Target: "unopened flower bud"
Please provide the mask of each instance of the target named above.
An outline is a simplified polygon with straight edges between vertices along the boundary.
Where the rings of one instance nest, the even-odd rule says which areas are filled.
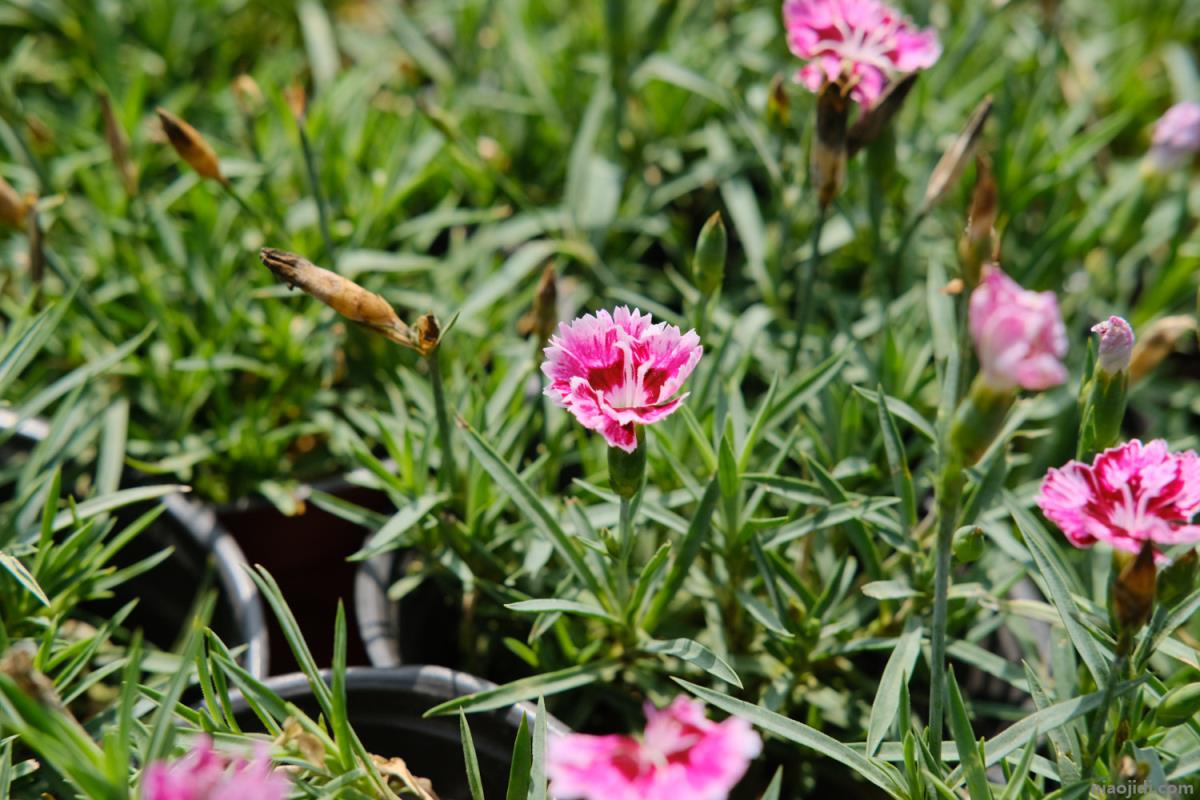
[[[996,389],[980,376],[974,381],[968,394],[959,407],[951,426],[951,445],[960,456],[964,466],[973,465],[982,457],[1001,430],[1008,412],[1015,399],[1015,389]]]
[[[637,441],[633,452],[627,452],[621,448],[612,446],[608,447],[608,462],[610,486],[617,495],[624,499],[632,499],[640,489],[645,476],[646,461],[645,433],[641,426],[636,426]]]
[[[927,185],[921,209],[921,213],[926,213],[936,205],[952,185],[956,183],[963,170],[973,155],[992,107],[992,97],[985,98],[973,112],[966,125],[949,148],[943,155],[935,167]]]
[[[846,131],[848,112],[848,100],[841,80],[826,82],[818,95],[816,127],[812,148],[812,164],[814,184],[817,188],[818,201],[822,209],[828,208],[839,193],[844,183],[847,157],[846,146]]]
[[[18,229],[23,228],[30,209],[30,203],[0,176],[0,222]]]
[[[1084,390],[1077,458],[1085,459],[1115,444],[1119,439],[1126,408],[1126,397],[1129,380],[1128,368],[1134,343],[1133,330],[1123,318],[1113,316],[1091,328],[1100,336],[1097,361],[1092,375]]]
[[[255,80],[248,74],[242,73],[235,78],[231,87],[235,101],[243,115],[252,116],[257,113],[264,103],[264,96],[261,89]]]
[[[260,254],[261,261],[279,279],[294,287],[298,287],[311,296],[329,306],[343,316],[377,332],[394,342],[425,354],[434,348],[440,335],[436,321],[430,313],[423,318],[416,331],[404,323],[390,304],[382,297],[335,273],[317,266],[297,254],[265,247]]]
[[[1114,578],[1111,585],[1110,602],[1113,619],[1122,640],[1126,640],[1142,628],[1150,616],[1154,603],[1156,591],[1157,573],[1154,561],[1154,549],[1152,543],[1145,542],[1136,557],[1119,550],[1114,551]]]
[[[976,525],[959,531],[953,542],[953,554],[960,563],[970,563],[978,560],[984,553],[985,538],[982,529]]]
[[[1150,324],[1134,346],[1129,368],[1130,380],[1134,384],[1144,377],[1174,351],[1176,345],[1185,333],[1197,331],[1196,319],[1186,314],[1161,318]]]
[[[137,191],[138,170],[130,158],[127,138],[115,114],[110,97],[107,92],[102,91],[98,94],[105,127],[105,135],[115,167],[121,180],[122,185],[127,195],[132,197]]]
[[[724,279],[727,251],[727,233],[720,212],[714,212],[703,226],[697,240],[693,264],[693,282],[705,297],[713,296],[721,287]]]
[[[919,74],[915,72],[904,76],[889,84],[880,100],[866,111],[862,112],[848,131],[846,144],[847,154],[851,158],[860,150],[878,139],[901,110],[907,97],[917,81]]]
[[[1119,316],[1111,316],[1108,320],[1096,324],[1091,330],[1100,336],[1098,352],[1097,368],[1111,374],[1127,371],[1131,361],[1135,339],[1133,331],[1128,322]]]
[[[180,157],[204,178],[214,180],[224,184],[229,183],[222,173],[216,154],[201,134],[187,122],[160,107],[157,111],[163,130],[172,146]]]
[[[292,84],[284,89],[284,98],[287,105],[297,123],[302,124],[306,118],[307,104],[307,96],[304,87],[299,84]]]
[[[972,289],[979,283],[983,265],[992,259],[996,244],[995,225],[997,214],[997,187],[987,155],[981,154],[976,157],[976,177],[966,229],[959,242],[959,255],[964,281]]]
[[[1163,569],[1158,577],[1157,600],[1162,607],[1169,609],[1185,597],[1191,594],[1196,587],[1197,574],[1200,569],[1200,558],[1195,550],[1191,549]]]
[[[1200,683],[1192,683],[1169,690],[1161,699],[1155,711],[1154,719],[1157,724],[1167,728],[1179,726],[1192,720],[1200,711]]]

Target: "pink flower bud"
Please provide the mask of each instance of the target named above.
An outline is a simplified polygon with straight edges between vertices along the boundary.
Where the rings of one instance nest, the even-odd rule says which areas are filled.
[[[1134,345],[1134,333],[1128,322],[1119,316],[1111,316],[1108,320],[1099,323],[1091,328],[1092,332],[1099,334],[1100,338],[1098,354],[1098,366],[1105,372],[1113,374],[1128,370]]]
[[[1044,390],[1063,383],[1068,375],[1062,362],[1067,350],[1067,338],[1054,293],[1025,290],[993,264],[984,268],[982,283],[972,292],[969,303],[968,320],[981,368],[980,378],[991,388],[998,391],[1012,391],[1019,387],[1029,390]]]
[[[1158,121],[1154,130],[1151,149],[1148,154],[1148,160],[1151,167],[1161,172],[1167,172],[1177,169],[1187,163],[1200,149],[1200,103],[1190,102],[1181,102],[1168,109]]]

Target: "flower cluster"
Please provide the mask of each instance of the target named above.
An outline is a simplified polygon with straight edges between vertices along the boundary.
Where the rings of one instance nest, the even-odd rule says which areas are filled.
[[[188,754],[174,762],[154,762],[146,768],[142,783],[142,800],[284,800],[288,793],[289,782],[282,774],[272,770],[270,760],[263,751],[250,761],[218,753],[213,749],[211,739],[203,735]]]
[[[1135,440],[1098,454],[1091,465],[1075,461],[1049,471],[1043,482],[1037,501],[1045,516],[1059,527],[1073,545],[1084,549],[1100,541],[1125,552],[1138,553],[1145,542],[1163,546],[1200,541],[1200,525],[1192,524],[1192,519],[1200,509],[1200,457],[1194,452],[1170,453],[1165,441],[1155,440],[1145,444]],[[1162,561],[1161,550],[1156,546],[1155,551]]]
[[[827,82],[834,82],[845,76],[851,84],[850,96],[864,108],[870,108],[879,100],[889,80],[898,75],[932,67],[942,52],[936,33],[930,29],[919,29],[897,11],[876,0],[786,0],[782,6],[789,48],[794,55],[810,62],[797,72],[797,80],[815,93]]]
[[[571,734],[551,740],[547,770],[551,780],[550,793],[561,800],[724,800],[761,750],[761,740],[748,723],[735,717],[718,724],[708,719],[700,702],[681,697],[662,710],[646,705],[647,724],[642,738],[619,735],[598,736]]]
[[[610,313],[604,310],[560,325],[558,335],[551,337],[542,369],[550,381],[544,393],[573,414],[584,427],[601,433],[610,445],[630,453],[637,448],[636,425],[647,425],[660,421],[675,411],[686,396],[673,397],[698,363],[703,351],[696,332],[681,333],[678,327],[652,322],[651,316],[621,306]]]

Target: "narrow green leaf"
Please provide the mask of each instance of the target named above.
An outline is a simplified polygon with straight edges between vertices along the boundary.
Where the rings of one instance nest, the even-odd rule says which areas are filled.
[[[52,604],[35,578],[17,558],[8,553],[0,551],[0,566],[15,578],[14,579],[39,601],[42,605],[48,607]]]
[[[665,608],[680,590],[693,562],[698,555],[708,537],[712,522],[712,518],[720,492],[718,479],[714,477],[710,482],[704,493],[686,534],[678,549],[662,585],[654,596],[643,622],[643,628],[648,632],[653,632]]]
[[[495,482],[503,489],[518,508],[553,545],[596,598],[604,597],[600,582],[590,569],[573,541],[566,533],[540,499],[487,442],[471,426],[465,426],[468,448]]]
[[[595,605],[574,601],[549,598],[550,599],[534,599],[505,604],[506,608],[519,613],[552,613],[556,612],[574,614],[602,619],[615,624],[619,622],[616,618],[601,608]]]
[[[877,403],[877,417],[884,442],[886,455],[895,493],[901,500],[901,517],[905,532],[912,530],[916,523],[916,495],[912,475],[909,469],[904,446],[894,419],[887,407],[886,403]],[[878,397],[886,397],[881,384],[877,389]]]
[[[733,669],[710,649],[691,639],[679,638],[670,640],[655,640],[643,645],[642,648],[645,652],[675,657],[692,664],[720,679],[742,689],[741,680]]]
[[[874,756],[896,718],[902,694],[901,688],[907,685],[920,653],[922,628],[910,618],[905,630],[897,640],[895,647],[887,662],[876,693],[869,720],[866,752],[867,756]],[[908,731],[900,731],[902,736]]]
[[[532,780],[532,750],[533,744],[528,725],[527,715],[522,715],[514,744],[506,796],[506,800],[527,800]]]
[[[884,791],[893,798],[900,798],[882,768],[870,759],[816,729],[779,714],[677,678],[672,678],[683,688],[711,705],[742,718],[763,729],[790,741],[813,750],[849,768]]]
[[[550,695],[584,686],[599,680],[604,673],[616,666],[618,661],[606,660],[589,664],[575,666],[514,681],[504,685],[447,701],[425,712],[426,717],[444,715],[462,710],[470,714],[502,708],[536,697]]]
[[[1066,576],[1056,565],[1052,551],[1053,545],[1044,529],[1028,511],[1020,506],[1010,494],[1005,493],[1004,502],[1019,528],[1032,555],[1052,601],[1059,613],[1070,639],[1099,686],[1107,685],[1109,670],[1109,659],[1105,658],[1095,640],[1080,621],[1080,612],[1068,588]]]
[[[949,698],[947,709],[950,719],[950,726],[959,756],[961,766],[966,778],[967,787],[971,800],[991,800],[991,795],[982,758],[977,747],[969,716],[952,668],[947,671],[947,691]]]
[[[485,800],[477,754],[465,712],[460,710],[459,714],[460,734],[463,749],[467,781],[472,800]],[[524,717],[522,717],[522,725],[524,725]]]

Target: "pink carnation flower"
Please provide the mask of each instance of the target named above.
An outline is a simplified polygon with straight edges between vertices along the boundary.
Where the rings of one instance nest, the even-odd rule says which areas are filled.
[[[272,771],[270,760],[265,751],[260,751],[252,761],[216,753],[208,736],[201,736],[190,753],[173,762],[154,762],[145,769],[142,784],[142,800],[284,800],[288,793],[289,781],[282,775]]]
[[[1188,162],[1195,153],[1200,152],[1200,103],[1190,102],[1180,102],[1168,109],[1158,121],[1154,130],[1149,157],[1151,164],[1160,171],[1166,172],[1179,168]]]
[[[996,266],[984,268],[983,280],[969,298],[968,323],[980,363],[982,380],[996,391],[1010,391],[1019,386],[1028,390],[1044,390],[1063,383],[1068,375],[1061,361],[1067,350],[1067,338],[1054,293],[1026,291]]]
[[[1043,481],[1037,503],[1047,518],[1060,528],[1074,546],[1084,548],[1102,541],[1117,549],[1137,554],[1145,542],[1167,545],[1200,541],[1200,525],[1191,524],[1192,517],[1200,510],[1200,459],[1194,451],[1170,453],[1164,440],[1153,440],[1146,445],[1135,440],[1097,454],[1091,466],[1071,460],[1061,468],[1051,469]],[[1162,560],[1162,554],[1155,548],[1156,557]]]
[[[918,29],[900,13],[876,0],[784,0],[783,12],[789,48],[795,56],[811,61],[797,73],[796,79],[812,91],[817,92],[825,82],[837,80],[846,68],[853,83],[851,97],[864,108],[871,108],[880,97],[888,80],[898,74],[909,73],[932,66],[940,56],[941,48],[935,31]]]
[[[603,310],[560,325],[558,335],[551,337],[542,370],[551,381],[544,393],[573,414],[584,427],[601,433],[609,444],[632,454],[637,446],[635,426],[655,423],[674,412],[686,395],[672,398],[697,364],[704,351],[694,330],[682,335],[679,328],[662,323],[653,324],[650,316],[621,306],[611,313]]]
[[[551,739],[546,770],[551,780],[550,793],[560,800],[724,800],[761,751],[761,741],[748,722],[734,717],[718,724],[706,718],[703,704],[680,696],[662,711],[646,704],[647,728],[640,739],[621,735],[596,736],[573,734]]]

